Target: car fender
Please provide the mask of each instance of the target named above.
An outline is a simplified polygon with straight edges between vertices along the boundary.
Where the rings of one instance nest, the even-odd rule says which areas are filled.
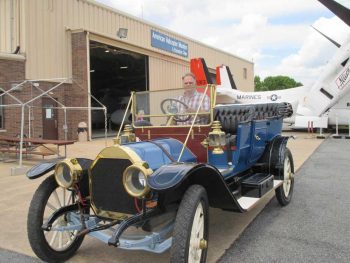
[[[28,170],[26,174],[29,179],[35,179],[40,177],[55,169],[56,164],[60,162],[63,159],[53,159],[55,160],[46,161],[35,165],[29,170]],[[76,158],[78,162],[82,168],[84,173],[89,168],[92,162],[92,160],[84,158]]]
[[[177,202],[182,199],[184,193],[190,185],[196,184],[201,185],[206,189],[209,201],[211,207],[219,208],[239,212],[243,212],[236,199],[232,194],[221,174],[216,168],[208,164],[186,163],[170,163],[172,164],[163,165],[152,174],[147,180],[148,185],[153,191],[158,192],[161,197],[163,204]]]
[[[287,147],[287,143],[290,138],[295,138],[292,136],[283,136],[279,135],[270,141],[265,150],[263,155],[259,161],[259,163],[265,163],[269,173],[275,175],[276,177],[280,171],[283,167],[284,155]],[[292,167],[293,171],[292,171],[294,174],[294,168]]]

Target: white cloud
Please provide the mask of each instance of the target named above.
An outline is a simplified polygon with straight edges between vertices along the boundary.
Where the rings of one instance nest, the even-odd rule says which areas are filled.
[[[313,24],[324,33],[340,42],[344,41],[344,36],[350,36],[349,27],[336,18],[321,18],[325,14],[331,16],[323,5],[316,0],[307,1],[303,0],[263,0],[219,0],[179,0],[175,2],[168,0],[135,0],[131,1],[119,0],[97,0],[106,4],[159,25],[207,44],[255,62],[255,73],[263,77],[280,74],[291,76],[305,84],[313,82],[319,75],[324,65],[332,56],[336,50],[327,40],[310,28],[310,24]]]
[[[310,28],[308,33],[305,37],[300,49],[295,53],[289,55],[281,60],[280,65],[275,69],[271,69],[275,74],[288,75],[302,81],[305,85],[313,83],[321,74],[326,64],[334,55],[337,51],[339,49],[328,40],[312,29]],[[316,21],[314,25],[316,28],[320,29],[323,33],[339,43],[342,44],[350,34],[350,29],[336,17],[334,17],[329,19],[321,18]],[[268,74],[265,69],[264,74]]]

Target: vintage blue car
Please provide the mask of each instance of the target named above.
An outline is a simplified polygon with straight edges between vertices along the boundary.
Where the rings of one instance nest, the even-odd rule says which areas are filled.
[[[34,194],[28,213],[28,235],[31,247],[37,256],[44,261],[64,261],[72,257],[83,241],[85,235],[90,235],[103,242],[121,249],[140,250],[161,253],[170,249],[170,262],[205,262],[209,243],[208,229],[209,207],[220,208],[227,211],[242,213],[250,210],[268,193],[275,191],[278,201],[283,207],[291,201],[294,182],[294,170],[292,154],[286,146],[289,138],[281,135],[283,117],[290,117],[293,111],[289,103],[274,103],[254,105],[230,104],[216,104],[215,85],[208,85],[192,91],[201,95],[197,109],[192,109],[182,100],[184,91],[180,89],[132,93],[128,106],[132,113],[132,123],[119,130],[113,146],[104,148],[94,160],[79,158],[70,158],[55,162],[48,162],[36,165],[26,174],[31,180],[49,173]],[[204,109],[202,104],[209,99],[210,105],[209,109]]]

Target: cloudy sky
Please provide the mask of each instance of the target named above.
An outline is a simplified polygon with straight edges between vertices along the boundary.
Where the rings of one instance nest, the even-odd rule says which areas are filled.
[[[324,66],[337,50],[335,46],[310,27],[312,25],[341,44],[350,36],[350,28],[320,3],[316,0],[196,0],[128,0],[96,0],[96,1],[143,19],[199,41],[255,62],[255,74],[264,77],[274,75],[285,75],[290,76],[306,85],[313,83],[321,73]],[[350,8],[350,0],[337,0],[342,4]]]

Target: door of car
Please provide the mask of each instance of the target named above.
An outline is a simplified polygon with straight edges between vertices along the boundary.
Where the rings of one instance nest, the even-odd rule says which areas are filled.
[[[249,163],[254,163],[260,158],[263,153],[265,149],[267,137],[267,121],[265,120],[256,120],[258,121],[253,121],[252,129],[251,148],[250,158]]]

